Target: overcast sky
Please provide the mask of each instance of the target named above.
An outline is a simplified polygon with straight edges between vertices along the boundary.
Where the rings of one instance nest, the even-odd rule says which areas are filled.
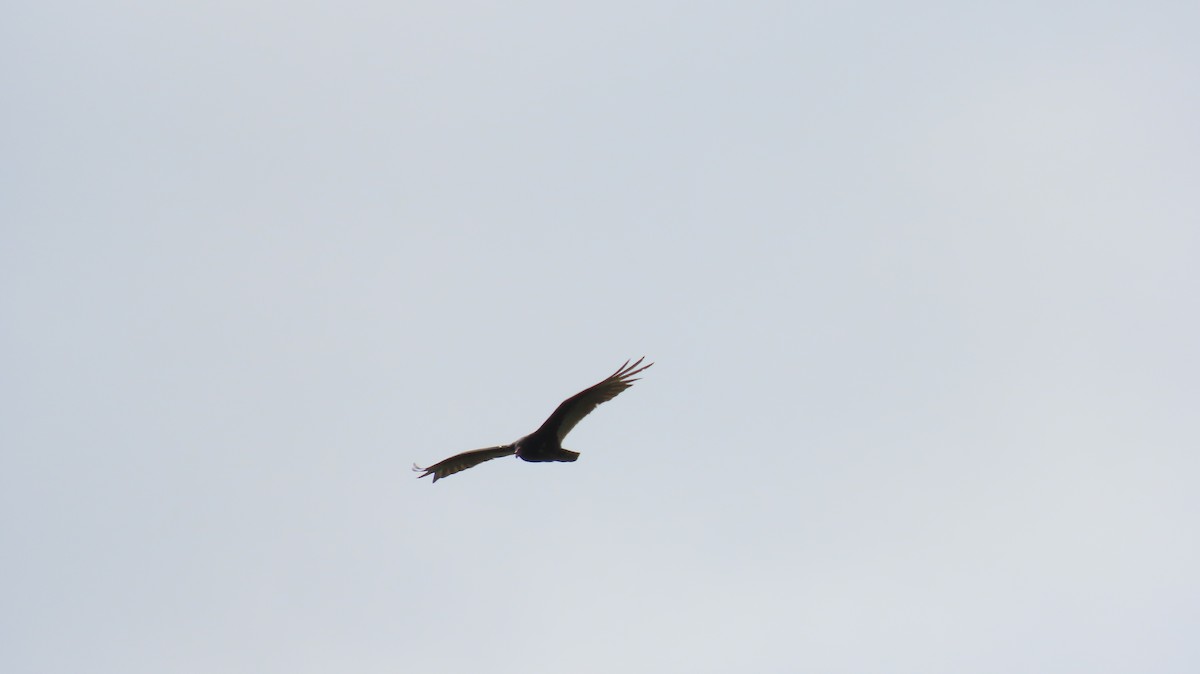
[[[797,672],[862,674],[1189,673],[1200,667],[1200,41],[1200,5],[1193,2],[818,3],[772,2],[234,2],[10,2],[0,32],[0,670],[6,672],[87,674]],[[535,429],[560,401],[643,354],[656,363],[638,384],[582,421],[564,444],[583,455],[572,465],[496,460],[433,484],[409,471],[464,450],[509,442]]]

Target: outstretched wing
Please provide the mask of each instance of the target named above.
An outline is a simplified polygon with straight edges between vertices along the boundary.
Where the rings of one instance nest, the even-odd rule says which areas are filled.
[[[427,468],[422,468],[414,464],[413,471],[424,471],[419,479],[432,474],[434,483],[440,479],[475,466],[483,462],[502,457],[512,455],[516,452],[512,445],[505,445],[464,452],[439,462]]]
[[[591,412],[599,405],[612,399],[638,380],[634,376],[650,367],[653,363],[639,367],[644,357],[630,365],[629,360],[612,375],[601,382],[569,398],[563,402],[534,434],[553,433],[560,443],[579,421]]]

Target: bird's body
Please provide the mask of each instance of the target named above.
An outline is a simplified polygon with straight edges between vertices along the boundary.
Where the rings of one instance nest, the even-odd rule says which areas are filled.
[[[414,470],[424,472],[419,477],[433,475],[433,481],[461,471],[492,459],[513,455],[527,462],[574,462],[580,454],[562,447],[562,440],[579,421],[599,405],[610,400],[630,386],[636,379],[632,377],[650,367],[653,363],[639,367],[644,358],[630,365],[629,360],[611,376],[561,403],[551,416],[534,432],[510,444],[463,452],[426,468],[414,466]]]
[[[513,443],[516,455],[523,460],[530,462],[573,462],[578,458],[579,453],[563,448],[544,434],[535,433],[525,437]]]

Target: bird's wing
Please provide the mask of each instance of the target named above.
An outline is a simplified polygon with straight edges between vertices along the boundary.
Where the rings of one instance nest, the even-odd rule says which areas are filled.
[[[515,454],[515,450],[512,444],[468,451],[456,455],[426,468],[419,467],[414,464],[413,471],[424,471],[420,478],[433,474],[433,483],[440,479],[475,466],[486,461]]]
[[[579,421],[591,412],[599,405],[612,399],[638,380],[633,376],[650,367],[653,363],[639,367],[644,357],[630,365],[629,360],[612,375],[601,382],[565,400],[535,433],[553,433],[561,444],[563,439],[576,425]]]

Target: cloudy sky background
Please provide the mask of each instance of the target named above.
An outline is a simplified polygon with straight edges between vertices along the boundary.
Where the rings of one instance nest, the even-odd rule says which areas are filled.
[[[1192,673],[1200,662],[1200,420],[1200,46],[1196,3],[735,3],[239,2],[17,2],[0,26],[0,223],[0,668],[7,672],[501,672]],[[408,470],[463,450],[510,441],[536,428],[558,402],[642,354],[657,362],[637,385],[587,418],[567,440],[583,457],[568,466],[498,460],[433,485]]]

